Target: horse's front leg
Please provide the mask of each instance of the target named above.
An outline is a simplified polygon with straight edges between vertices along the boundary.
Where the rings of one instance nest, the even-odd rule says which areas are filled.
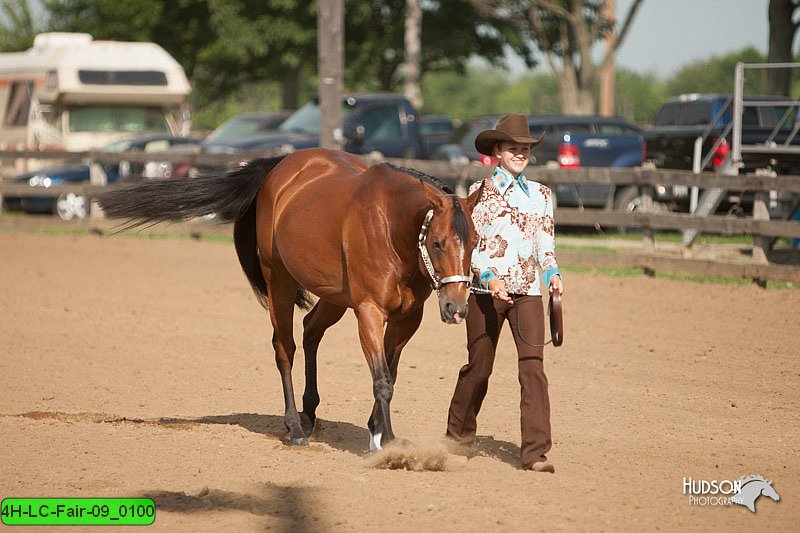
[[[389,405],[393,394],[393,382],[390,370],[387,363],[384,345],[384,327],[387,317],[386,313],[374,303],[361,304],[356,309],[360,341],[371,372],[373,383],[373,393],[378,416],[370,419],[377,418],[381,423],[376,426],[370,427],[371,438],[370,449],[373,449],[373,443],[387,443],[395,438],[392,430]]]
[[[384,348],[393,386],[396,382],[398,366],[401,352],[412,336],[419,328],[423,315],[423,310],[421,306],[410,315],[401,319],[391,320],[387,324],[384,342]],[[379,405],[376,400],[368,424],[371,434],[370,445],[370,450],[381,449],[380,433],[376,436],[374,428],[379,427],[381,423]]]

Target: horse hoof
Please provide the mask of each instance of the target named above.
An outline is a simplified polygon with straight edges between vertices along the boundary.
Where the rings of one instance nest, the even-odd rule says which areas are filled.
[[[288,441],[288,445],[291,446],[308,446],[309,444],[309,439],[306,437],[302,437],[300,438],[293,438]]]
[[[300,415],[301,427],[306,434],[309,435],[312,433],[316,426],[316,417],[312,418],[306,412],[301,412]]]

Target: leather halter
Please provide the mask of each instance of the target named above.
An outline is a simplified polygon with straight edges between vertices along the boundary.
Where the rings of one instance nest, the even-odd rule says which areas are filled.
[[[461,275],[457,275],[447,276],[440,279],[436,274],[431,261],[425,242],[428,230],[430,226],[434,213],[432,208],[426,214],[418,239],[418,247],[427,272],[431,280],[431,284],[432,288],[438,291],[446,284],[451,283],[463,282],[469,284],[471,280],[471,276]]]

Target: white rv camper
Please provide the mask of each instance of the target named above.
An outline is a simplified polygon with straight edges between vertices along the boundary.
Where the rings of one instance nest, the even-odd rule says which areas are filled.
[[[33,150],[40,149],[78,151],[100,148],[115,141],[152,133],[170,133],[176,135],[189,135],[188,99],[190,85],[180,64],[158,45],[146,42],[122,42],[93,40],[89,34],[71,33],[44,33],[36,36],[32,48],[24,52],[0,53],[0,149],[15,150]]]

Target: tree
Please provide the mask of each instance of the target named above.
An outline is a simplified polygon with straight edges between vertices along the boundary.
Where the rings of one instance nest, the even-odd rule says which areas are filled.
[[[211,18],[209,24],[216,38],[202,53],[201,58],[204,71],[204,78],[212,80],[216,91],[211,96],[212,100],[233,90],[242,84],[259,80],[275,80],[281,84],[283,107],[289,109],[297,108],[300,101],[300,83],[303,76],[316,76],[316,4],[312,2],[300,2],[281,0],[208,0]]]
[[[795,35],[800,25],[800,21],[793,20],[796,11],[800,5],[800,0],[770,0],[768,9],[769,31],[769,43],[767,61],[773,63],[785,63],[792,62],[792,46]],[[789,96],[791,84],[791,69],[782,68],[778,69],[768,69],[766,89],[767,94],[772,94]]]
[[[666,95],[672,95],[700,92],[733,93],[735,66],[737,62],[754,63],[764,62],[764,55],[753,47],[748,47],[739,51],[721,56],[713,56],[708,59],[694,62],[681,68],[666,84]],[[762,94],[765,88],[764,71],[747,69],[746,73],[747,77],[745,86],[747,94]]]
[[[608,33],[614,31],[615,20],[609,20],[602,12],[603,0],[472,0],[493,19],[502,19],[519,22],[519,32],[535,41],[538,48],[545,55],[548,65],[558,81],[562,112],[568,114],[592,114],[595,109],[595,97],[601,70],[611,62],[616,51],[624,41],[642,1],[634,0],[619,31],[613,36],[612,45],[608,47],[599,63],[594,63],[591,53],[594,44]]]
[[[507,47],[523,58],[529,66],[535,65],[532,42],[523,38],[512,20],[487,20],[470,0],[449,0],[445,2],[420,1],[424,30],[421,34],[420,74],[450,70],[463,73],[470,57],[479,56],[496,65],[505,65],[504,52]],[[401,69],[405,59],[404,25],[397,22],[405,20],[406,0],[378,0],[367,2],[360,0],[347,0],[345,7],[346,12],[345,25],[346,69],[345,86],[353,90],[394,90],[402,80]]]
[[[31,47],[35,36],[39,29],[37,24],[33,20],[29,6],[26,0],[8,0],[0,5],[0,52],[22,51]]]

